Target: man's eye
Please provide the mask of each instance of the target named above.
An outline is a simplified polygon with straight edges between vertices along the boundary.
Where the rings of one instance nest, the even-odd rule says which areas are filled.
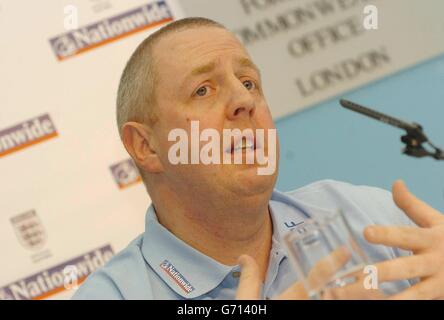
[[[204,96],[206,95],[208,91],[208,87],[207,86],[203,86],[201,87],[197,90],[195,94],[198,96]]]
[[[243,82],[243,85],[249,90],[251,90],[255,88],[255,86],[254,82],[250,80],[247,80]]]

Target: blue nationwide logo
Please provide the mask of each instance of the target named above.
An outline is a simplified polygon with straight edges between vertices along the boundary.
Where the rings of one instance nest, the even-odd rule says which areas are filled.
[[[157,1],[100,21],[87,25],[52,38],[49,41],[53,51],[59,61],[72,57],[87,51],[128,36],[135,33],[172,21],[173,17],[170,9],[165,1]]]

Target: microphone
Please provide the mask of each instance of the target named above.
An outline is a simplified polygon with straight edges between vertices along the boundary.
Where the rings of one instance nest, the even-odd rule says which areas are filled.
[[[430,156],[437,160],[444,160],[444,151],[432,144],[424,133],[421,125],[417,123],[410,123],[385,114],[350,101],[344,99],[340,99],[340,105],[345,108],[359,113],[392,126],[405,130],[407,134],[401,137],[401,141],[407,146],[403,150],[404,154],[415,157],[421,157]],[[425,143],[434,150],[431,151],[427,150],[422,144]]]

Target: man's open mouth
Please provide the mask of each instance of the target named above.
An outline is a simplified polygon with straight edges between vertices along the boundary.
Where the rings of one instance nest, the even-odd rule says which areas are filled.
[[[257,147],[256,140],[254,136],[250,137],[240,136],[241,137],[236,137],[234,138],[234,142],[232,141],[230,146],[225,152],[233,154],[233,153],[240,152],[254,151]]]

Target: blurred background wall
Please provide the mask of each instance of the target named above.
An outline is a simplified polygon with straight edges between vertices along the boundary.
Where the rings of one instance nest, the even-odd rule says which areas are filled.
[[[339,107],[337,97],[294,115],[278,120],[277,124],[281,145],[281,174],[278,181],[278,186],[285,191],[319,179],[328,178],[348,181],[355,184],[373,185],[390,190],[393,181],[401,177],[416,195],[441,211],[444,211],[444,162],[428,158],[412,158],[401,154],[402,145],[400,138],[402,131],[351,112]],[[345,93],[341,96],[374,108],[385,113],[422,124],[430,139],[440,146],[444,146],[444,57],[440,57],[434,59],[370,84]]]

